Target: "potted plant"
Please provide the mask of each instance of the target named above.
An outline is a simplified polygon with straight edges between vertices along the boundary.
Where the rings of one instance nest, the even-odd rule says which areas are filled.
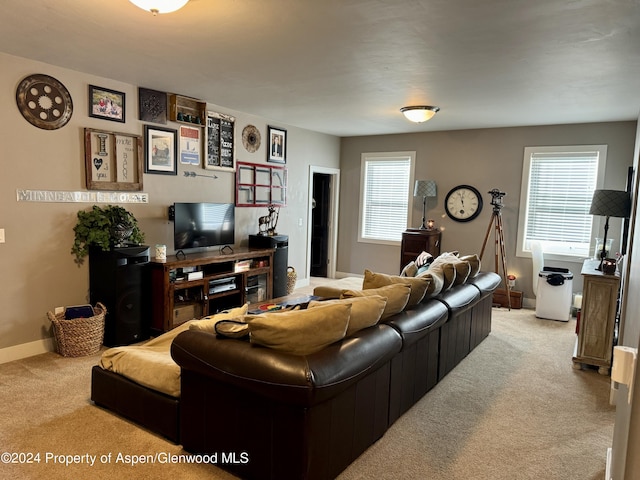
[[[124,208],[119,206],[109,205],[102,207],[95,205],[90,210],[77,212],[77,223],[74,228],[75,238],[71,252],[75,257],[76,263],[81,264],[89,253],[89,247],[99,247],[104,251],[108,251],[114,247],[121,246],[126,242],[138,244],[144,242],[144,233],[138,228],[137,219],[131,213]]]

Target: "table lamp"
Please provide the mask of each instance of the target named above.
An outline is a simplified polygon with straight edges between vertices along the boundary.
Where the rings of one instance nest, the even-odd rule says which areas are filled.
[[[631,207],[630,196],[628,192],[615,190],[595,190],[589,212],[592,215],[605,216],[606,218],[604,229],[604,237],[602,246],[602,250],[600,254],[600,263],[596,270],[602,271],[602,266],[607,254],[606,249],[607,237],[609,226],[609,217],[629,218]]]
[[[423,201],[423,206],[422,223],[419,229],[425,229],[430,230],[434,228],[434,224],[433,220],[429,220],[428,227],[426,224],[426,202],[428,197],[432,198],[436,197],[437,191],[436,182],[433,180],[416,180],[414,188],[414,197],[422,197]]]

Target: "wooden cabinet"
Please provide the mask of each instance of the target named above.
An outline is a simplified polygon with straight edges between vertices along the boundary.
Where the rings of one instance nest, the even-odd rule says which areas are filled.
[[[607,375],[612,363],[612,353],[620,278],[618,274],[612,275],[604,274],[596,269],[599,264],[599,260],[585,260],[581,273],[583,277],[583,289],[582,304],[576,346],[573,357],[574,368],[580,368],[582,364],[598,366],[600,374]]]
[[[422,251],[426,251],[435,257],[440,254],[441,230],[431,230],[411,228],[402,233],[401,252],[400,271],[409,263],[414,260]]]
[[[193,318],[200,318],[230,308],[240,306],[249,301],[254,303],[272,298],[273,272],[273,257],[274,249],[256,249],[238,248],[231,254],[197,253],[190,254],[182,259],[169,259],[165,262],[159,262],[154,259],[150,262],[151,278],[151,328],[153,333],[165,332]]]

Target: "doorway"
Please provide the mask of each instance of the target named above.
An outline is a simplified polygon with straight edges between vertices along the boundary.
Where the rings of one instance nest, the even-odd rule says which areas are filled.
[[[339,179],[339,170],[330,168],[310,166],[309,191],[308,233],[309,243],[307,250],[308,277],[321,277],[334,278],[336,269],[337,222]]]
[[[329,230],[330,220],[330,187],[331,179],[330,175],[323,173],[314,173],[313,178],[312,205],[311,226],[311,254],[310,275],[313,277],[327,277],[328,255]]]

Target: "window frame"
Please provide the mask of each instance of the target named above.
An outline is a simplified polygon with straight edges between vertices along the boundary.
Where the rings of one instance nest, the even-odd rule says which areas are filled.
[[[525,235],[529,200],[529,187],[532,157],[535,154],[551,154],[556,153],[560,155],[564,154],[598,152],[598,160],[595,189],[603,188],[607,156],[607,145],[575,145],[573,146],[530,146],[524,148],[521,190],[517,236],[516,257],[522,257],[531,258],[531,248],[527,248]],[[600,231],[602,219],[598,216],[592,216],[589,240],[589,247],[586,254],[580,253],[573,255],[569,253],[561,253],[550,251],[544,251],[545,259],[570,262],[582,263],[584,259],[589,257],[593,241],[594,232]]]
[[[395,240],[367,237],[363,236],[363,230],[365,218],[365,191],[367,162],[386,161],[410,161],[409,181],[407,187],[407,198],[406,202],[407,212],[407,221],[404,230],[412,223],[412,201],[413,197],[412,186],[414,184],[416,151],[400,151],[398,152],[370,152],[361,154],[360,183],[360,193],[358,219],[358,242],[365,243],[388,245],[400,246],[401,242],[401,235]]]

